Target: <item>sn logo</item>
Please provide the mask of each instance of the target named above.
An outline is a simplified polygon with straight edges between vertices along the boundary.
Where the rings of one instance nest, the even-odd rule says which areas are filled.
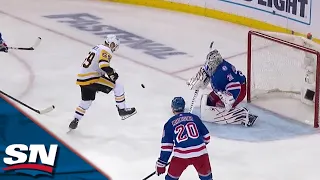
[[[24,169],[41,171],[52,174],[58,149],[58,145],[56,144],[52,144],[47,152],[45,145],[41,144],[32,144],[28,147],[27,145],[21,144],[12,144],[6,148],[5,153],[10,157],[7,157],[3,158],[3,162],[9,166],[2,169],[5,171],[20,170]],[[39,156],[41,163],[42,164],[37,164],[37,160]]]

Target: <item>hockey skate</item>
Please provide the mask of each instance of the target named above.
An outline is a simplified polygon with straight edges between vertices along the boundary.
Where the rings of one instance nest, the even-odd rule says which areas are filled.
[[[251,127],[255,122],[258,117],[259,116],[254,115],[249,113],[248,109],[244,107],[244,108],[247,112],[248,113],[246,119],[245,117],[246,121],[242,122],[241,124],[247,127]]]
[[[73,130],[77,128],[79,120],[76,118],[69,124],[70,131],[71,130]]]
[[[255,122],[258,117],[258,116],[251,114],[249,114],[249,122],[247,123],[247,127],[251,127]]]
[[[248,120],[246,122],[242,122],[241,124],[247,127],[251,127],[255,122],[258,117],[258,116],[251,114],[249,114]]]
[[[136,109],[134,107],[130,108],[119,109],[118,106],[116,106],[118,110],[119,115],[121,118],[121,120],[124,120],[132,116],[137,113]]]

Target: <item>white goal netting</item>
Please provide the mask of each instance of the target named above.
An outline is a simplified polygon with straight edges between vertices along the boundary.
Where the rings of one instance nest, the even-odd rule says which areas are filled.
[[[250,74],[249,78],[250,88],[249,101],[263,107],[276,113],[293,119],[300,120],[309,124],[314,124],[315,106],[316,102],[315,101],[315,95],[311,91],[319,93],[319,88],[316,92],[315,90],[318,79],[316,78],[318,55],[319,50],[320,52],[320,46],[312,41],[303,37],[279,33],[263,32],[250,32],[248,55],[248,69]],[[319,112],[319,107],[317,111]]]

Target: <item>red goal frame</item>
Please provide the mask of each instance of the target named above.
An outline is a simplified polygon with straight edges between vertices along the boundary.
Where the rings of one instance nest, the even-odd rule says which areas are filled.
[[[291,42],[274,37],[257,31],[249,31],[248,33],[247,60],[247,102],[250,103],[251,101],[251,72],[252,52],[252,37],[255,36],[266,39],[270,41],[276,42],[281,44],[310,53],[315,54],[317,57],[316,80],[316,85],[315,89],[316,89],[315,95],[314,116],[314,127],[317,128],[319,127],[319,103],[320,83],[319,85],[320,77],[320,52],[317,51]]]

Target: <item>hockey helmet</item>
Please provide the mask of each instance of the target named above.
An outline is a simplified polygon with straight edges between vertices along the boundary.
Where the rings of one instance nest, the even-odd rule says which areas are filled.
[[[117,36],[113,34],[109,34],[109,36],[108,34],[105,40],[105,44],[107,44],[113,53],[115,51],[119,48],[120,42],[120,41],[117,37]]]
[[[218,51],[218,50],[215,49],[208,53],[208,54],[206,58],[206,61],[204,67],[205,71],[211,76],[213,75],[216,69],[223,61],[223,59],[221,55]]]
[[[171,103],[171,107],[174,112],[183,112],[185,108],[185,100],[181,97],[174,97]]]

